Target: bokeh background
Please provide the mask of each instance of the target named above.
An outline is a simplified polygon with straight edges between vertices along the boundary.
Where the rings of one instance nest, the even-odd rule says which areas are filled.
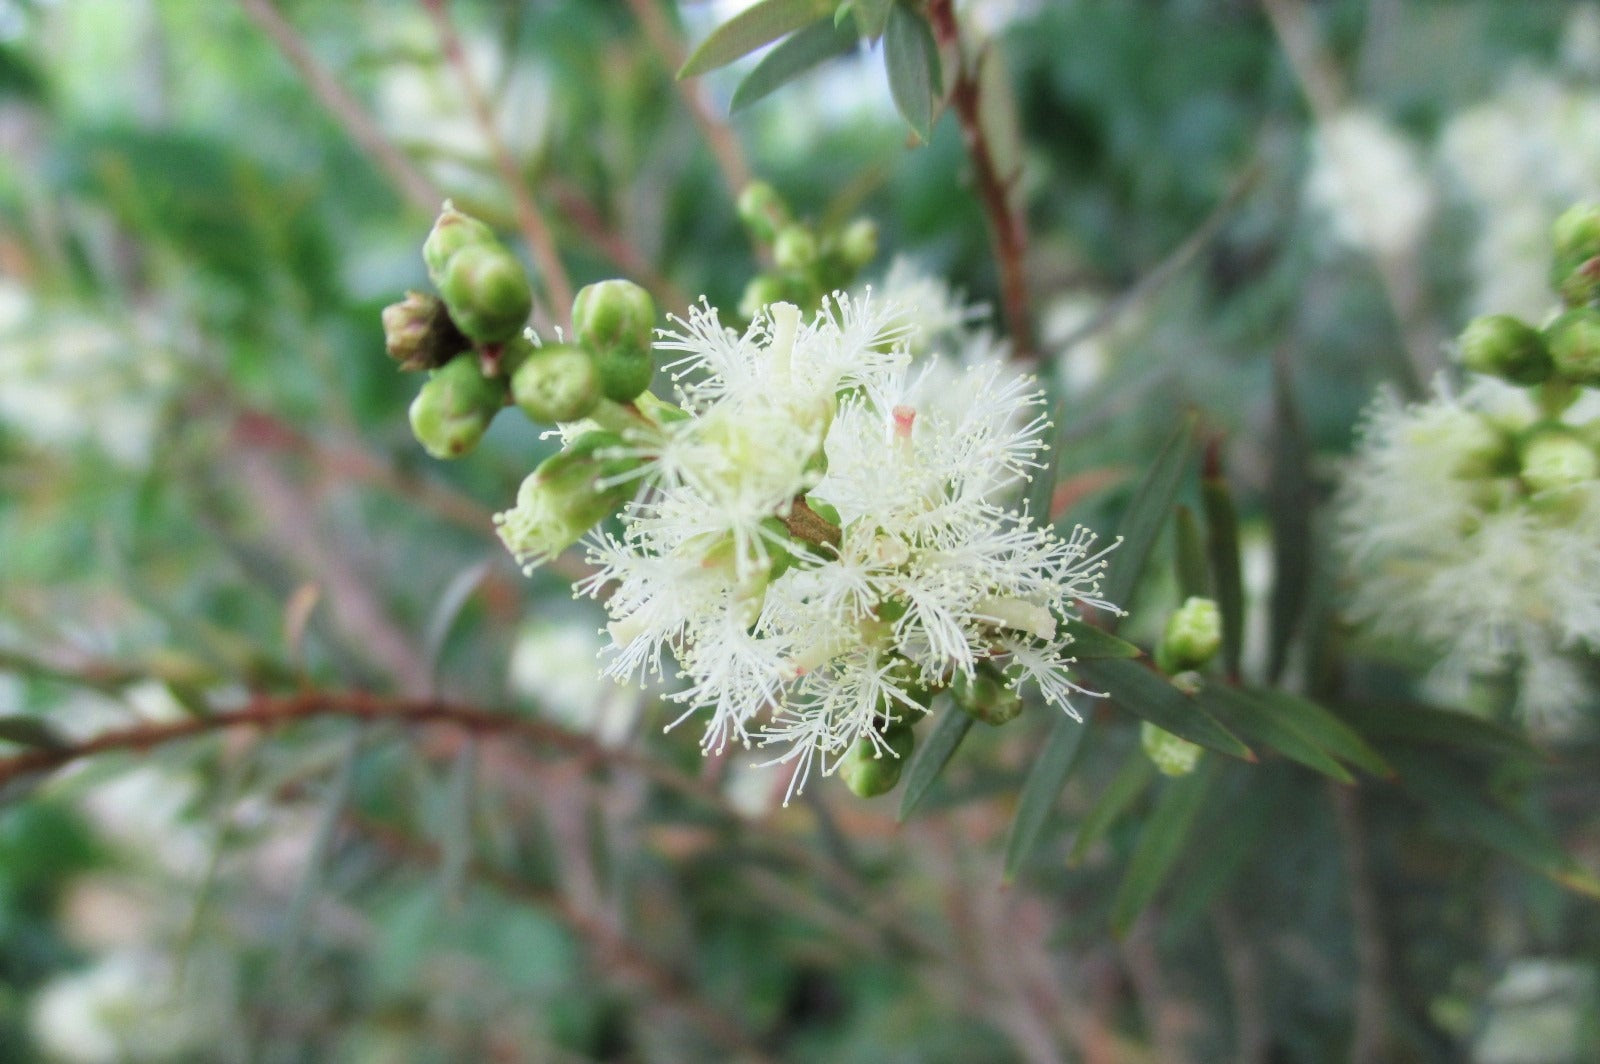
[[[1136,731],[1110,727],[1014,884],[1002,884],[1001,852],[1019,784],[1050,722],[1038,706],[1006,729],[978,729],[912,821],[825,780],[786,810],[780,781],[737,753],[709,764],[649,694],[597,679],[600,614],[555,571],[524,579],[493,538],[489,519],[549,445],[526,421],[502,417],[472,457],[449,466],[426,458],[405,425],[414,383],[385,358],[378,310],[425,281],[418,250],[441,193],[514,235],[518,209],[495,155],[497,137],[577,282],[629,275],[671,300],[733,305],[760,262],[732,211],[734,185],[760,175],[810,218],[872,217],[881,227],[879,278],[896,258],[985,304],[998,286],[959,131],[948,114],[920,147],[895,112],[877,52],[836,60],[728,120],[727,102],[745,64],[686,85],[671,79],[685,48],[744,4],[603,0],[450,3],[445,20],[489,105],[493,137],[469,104],[436,16],[413,0],[0,0],[0,712],[34,718],[69,743],[111,728],[229,710],[258,690],[439,694],[579,737],[559,747],[515,735],[327,719],[267,732],[239,730],[82,760],[63,773],[8,778],[0,811],[0,1062],[228,1061],[1318,1061],[1343,1059],[1368,943],[1353,931],[1347,842],[1325,788],[1281,762],[1236,778],[1151,916],[1115,940],[1104,916],[1135,834],[1115,829],[1070,870],[1071,827],[1115,779]],[[1242,512],[1254,669],[1275,655],[1266,604],[1287,560],[1266,535],[1287,416],[1306,476],[1282,505],[1311,517],[1377,387],[1413,388],[1445,367],[1445,341],[1478,311],[1547,312],[1547,226],[1563,206],[1600,193],[1600,7],[1589,3],[1364,0],[974,0],[959,8],[974,39],[990,38],[1016,115],[1042,373],[1062,407],[1060,473],[1075,519],[1108,531],[1175,418],[1194,410],[1220,439]],[[1481,854],[1463,855],[1402,809],[1367,824],[1389,975],[1381,987],[1397,1059],[1529,1064],[1600,1059],[1600,942],[1593,904]],[[1599,849],[1593,790],[1579,760],[1547,784],[1535,814],[1591,859]],[[1370,675],[1404,688],[1405,656],[1368,646]],[[1144,601],[1171,604],[1171,579],[1146,582]],[[0,758],[38,739],[0,734]],[[1313,546],[1297,564],[1329,573]]]

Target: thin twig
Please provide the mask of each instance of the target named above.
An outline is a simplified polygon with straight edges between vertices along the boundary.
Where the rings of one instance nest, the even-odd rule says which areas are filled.
[[[438,189],[385,134],[359,101],[334,78],[315,56],[307,43],[269,0],[239,0],[242,9],[254,24],[273,41],[283,55],[299,73],[315,96],[362,150],[388,177],[407,202],[425,213],[435,211],[443,197]]]
[[[1427,312],[1419,280],[1415,248],[1391,249],[1367,248],[1398,326],[1407,356],[1397,368],[1405,388],[1415,395],[1440,364],[1443,338]],[[1341,72],[1322,43],[1303,0],[1260,0],[1310,107],[1314,121],[1325,130],[1331,128],[1350,97]],[[1347,167],[1352,161],[1335,157],[1334,166]]]
[[[676,79],[676,73],[685,59],[684,48],[677,35],[668,23],[657,0],[627,0],[648,39],[652,50],[661,60],[713,155],[730,193],[736,195],[751,181],[751,174],[737,140],[729,126],[714,113],[700,80]]]
[[[983,126],[979,76],[974,63],[969,63],[951,0],[930,0],[927,11],[935,37],[943,50],[955,56],[954,76],[950,86],[950,96],[973,167],[979,201],[987,218],[1000,278],[1002,310],[1016,359],[1031,362],[1037,354],[1026,276],[1027,236],[1023,216],[1011,196],[1017,175],[1001,173],[992,144]]]
[[[1381,925],[1380,911],[1367,848],[1367,842],[1358,789],[1330,784],[1329,789],[1335,812],[1345,865],[1349,904],[1356,937],[1357,981],[1354,989],[1352,1031],[1348,1058],[1352,1064],[1372,1064],[1388,1059],[1387,1048],[1388,951]]]
[[[500,131],[490,104],[472,70],[460,37],[449,15],[445,0],[422,0],[423,6],[433,21],[447,60],[453,69],[489,148],[500,176],[512,198],[520,229],[538,266],[542,282],[560,322],[568,325],[573,297],[572,286],[558,253],[552,232],[535,202]],[[540,307],[535,306],[535,319],[541,318]]]

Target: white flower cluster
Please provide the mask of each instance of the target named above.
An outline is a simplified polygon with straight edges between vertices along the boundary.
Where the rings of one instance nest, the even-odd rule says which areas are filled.
[[[1520,666],[1521,710],[1534,723],[1559,726],[1585,693],[1568,649],[1600,650],[1600,484],[1588,441],[1597,424],[1594,397],[1586,397],[1563,416],[1572,434],[1542,452],[1525,443],[1542,418],[1526,391],[1483,377],[1457,395],[1440,385],[1428,402],[1406,406],[1391,395],[1382,395],[1367,414],[1360,446],[1342,489],[1337,530],[1353,588],[1348,612],[1383,636],[1438,651],[1443,659],[1434,678],[1456,688],[1467,679]],[[1560,468],[1530,468],[1528,462],[1553,462]],[[1560,482],[1540,490],[1530,486],[1547,480]]]
[[[1304,191],[1308,201],[1328,216],[1334,235],[1346,245],[1382,256],[1404,254],[1416,244],[1431,215],[1434,197],[1415,146],[1377,114],[1352,107],[1340,112],[1316,131],[1312,165]]]
[[[864,739],[886,751],[881,728],[925,713],[929,693],[980,667],[1003,669],[1012,686],[1030,679],[1048,700],[1071,712],[1070,641],[1061,624],[1082,601],[1110,609],[1097,594],[1106,554],[1082,528],[1065,540],[999,501],[1038,466],[1046,424],[1033,384],[992,361],[954,371],[938,360],[913,369],[909,343],[917,334],[915,306],[836,294],[809,323],[790,304],[773,304],[742,334],[722,326],[714,309],[698,308],[663,334],[657,350],[678,354],[674,369],[680,407],[625,435],[642,465],[642,489],[622,513],[623,533],[590,536],[590,560],[597,568],[578,591],[606,598],[613,644],[606,672],[623,679],[660,676],[670,653],[685,684],[669,696],[690,708],[709,710],[703,746],[719,752],[730,742],[784,748],[770,763],[794,763],[790,794],[802,787],[815,763],[828,774],[852,745]]]

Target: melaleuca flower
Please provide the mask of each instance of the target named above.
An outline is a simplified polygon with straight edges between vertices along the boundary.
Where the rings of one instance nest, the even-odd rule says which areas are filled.
[[[914,307],[838,295],[808,324],[791,305],[774,304],[742,335],[721,328],[715,312],[702,307],[657,346],[678,353],[680,412],[633,432],[630,451],[641,459],[640,493],[622,512],[623,533],[591,536],[589,560],[597,569],[577,590],[606,598],[613,644],[606,671],[622,679],[661,676],[670,655],[684,684],[668,696],[707,716],[703,746],[721,752],[729,742],[781,748],[772,762],[794,762],[791,792],[803,786],[814,764],[831,773],[854,744],[865,739],[893,757],[885,727],[922,716],[932,693],[983,666],[1001,669],[1009,687],[1031,682],[1047,700],[1071,712],[1070,641],[1063,624],[1084,602],[1111,609],[1098,595],[1106,554],[1082,528],[1065,539],[1002,502],[1039,465],[1045,421],[1033,383],[996,363],[953,369],[942,361],[909,368]]]
[[[1577,672],[1566,655],[1573,650],[1600,650],[1600,481],[1584,427],[1593,424],[1593,397],[1569,409],[1560,425],[1542,419],[1528,393],[1495,380],[1480,379],[1458,395],[1439,385],[1429,401],[1408,406],[1385,394],[1368,411],[1357,456],[1344,481],[1338,506],[1338,534],[1352,587],[1348,613],[1380,635],[1431,650],[1441,658],[1435,680],[1458,687],[1467,679],[1520,667],[1521,709],[1536,723],[1553,723],[1573,706]]]

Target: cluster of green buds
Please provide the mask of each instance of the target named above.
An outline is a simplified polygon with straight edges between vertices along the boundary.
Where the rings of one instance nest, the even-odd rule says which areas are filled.
[[[914,732],[911,722],[901,719],[885,726],[877,742],[868,736],[858,739],[840,761],[837,772],[849,790],[858,797],[867,798],[878,797],[891,791],[897,784],[914,748]],[[885,746],[891,753],[884,754]]]
[[[746,319],[753,318],[762,307],[779,302],[793,303],[808,315],[815,311],[826,294],[851,287],[859,272],[877,256],[878,228],[869,218],[856,218],[840,227],[824,229],[796,220],[785,201],[769,183],[758,181],[745,186],[738,199],[736,211],[752,237],[772,250],[773,269],[757,274],[746,286],[738,310]]]
[[[652,344],[657,311],[649,294],[632,282],[610,279],[580,289],[572,307],[573,341],[538,343],[526,330],[533,292],[520,262],[487,225],[446,203],[423,246],[423,259],[438,296],[414,292],[382,312],[387,348],[403,369],[430,373],[409,410],[412,432],[432,457],[443,459],[459,458],[475,448],[499,411],[512,404],[534,422],[549,425],[599,417],[602,404],[629,404],[648,388],[654,371]],[[541,469],[544,483],[569,483],[572,470]],[[592,447],[567,463],[581,467]]]
[[[1155,654],[1156,665],[1171,677],[1175,686],[1192,693],[1198,690],[1202,682],[1199,671],[1212,661],[1222,647],[1222,619],[1218,604],[1210,598],[1191,596],[1169,616]],[[1202,752],[1200,747],[1146,721],[1141,724],[1141,747],[1160,773],[1170,776],[1183,776],[1195,770]]]

